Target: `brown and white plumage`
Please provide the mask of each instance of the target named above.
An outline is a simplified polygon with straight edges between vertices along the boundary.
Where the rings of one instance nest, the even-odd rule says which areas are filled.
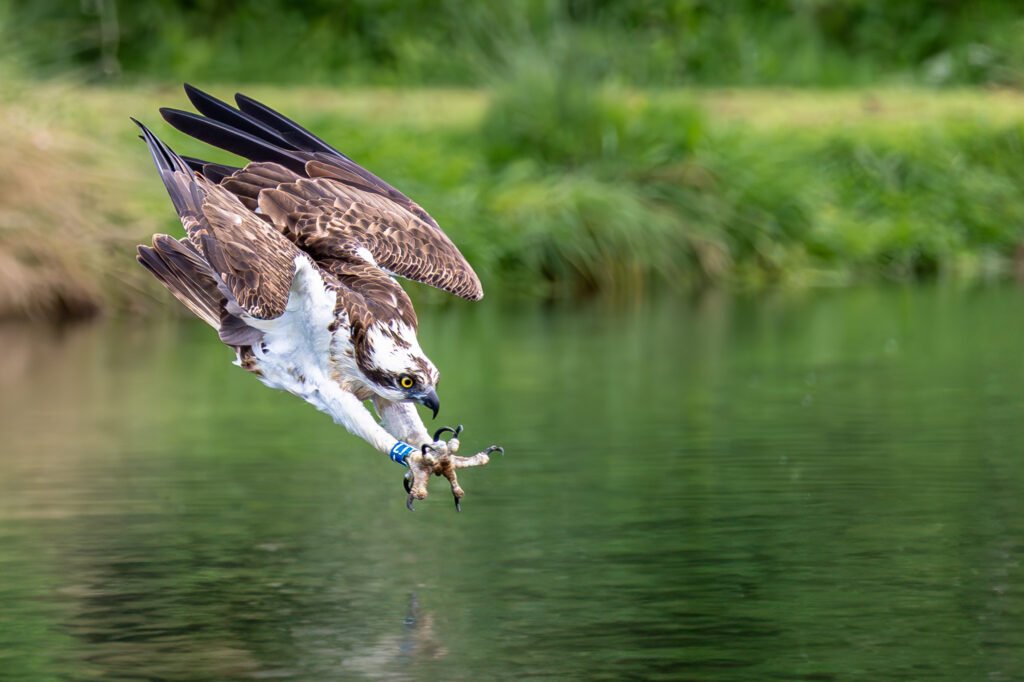
[[[191,312],[218,330],[221,340],[236,349],[239,364],[258,375],[264,383],[299,395],[384,452],[431,443],[412,403],[420,402],[437,411],[437,370],[421,351],[416,336],[418,323],[411,301],[392,275],[421,282],[473,301],[484,295],[478,278],[459,251],[429,214],[407,197],[286,117],[243,95],[236,95],[237,109],[186,84],[189,99],[204,116],[171,109],[160,110],[166,120],[180,131],[250,160],[239,168],[180,157],[139,123],[158,170],[187,233],[183,240],[157,234],[151,246],[139,246],[139,259]],[[379,425],[361,403],[372,399],[383,423]],[[426,484],[418,478],[411,496],[424,497]],[[455,447],[432,443],[450,460]],[[486,463],[486,453],[462,462]],[[452,490],[461,493],[451,471]]]

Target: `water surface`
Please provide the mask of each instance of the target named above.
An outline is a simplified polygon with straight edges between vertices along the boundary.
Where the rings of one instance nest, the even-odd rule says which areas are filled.
[[[296,399],[264,388],[230,363],[231,355],[200,323],[114,321],[62,331],[4,326],[0,338],[0,680],[118,680],[351,679],[1008,680],[1024,678],[1024,293],[1014,287],[964,291],[935,288],[821,292],[750,299],[710,296],[629,307],[523,310],[484,305],[422,311],[422,343],[443,372],[441,422],[465,423],[465,449],[501,442],[509,455],[461,477],[468,494],[458,516],[439,478],[415,514],[405,511],[400,469]]]

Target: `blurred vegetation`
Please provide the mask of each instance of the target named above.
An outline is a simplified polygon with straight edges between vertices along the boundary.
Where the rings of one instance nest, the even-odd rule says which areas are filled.
[[[905,280],[931,276],[990,278],[1010,273],[1024,236],[1024,97],[1011,93],[877,91],[873,94],[702,91],[698,93],[625,91],[566,78],[557,65],[534,65],[492,92],[449,90],[329,90],[263,86],[246,90],[293,116],[411,195],[435,215],[478,270],[490,295],[538,298],[574,298],[596,293],[633,296],[655,288],[837,284],[878,277]],[[90,88],[56,83],[8,85],[2,113],[10,139],[0,166],[0,255],[16,265],[11,279],[27,281],[24,272],[58,285],[45,309],[140,308],[165,299],[130,256],[132,246],[156,231],[181,233],[172,211],[125,117],[139,114],[182,153],[222,160],[227,158],[165,126],[154,112],[157,105],[182,105],[185,97],[176,87]],[[31,297],[13,298],[7,285],[6,312],[31,311],[41,304]],[[433,291],[417,287],[417,297],[435,297]],[[48,290],[28,285],[34,297]]]
[[[1024,65],[1024,47],[1020,39],[1024,15],[1019,3],[1002,0],[571,0],[520,0],[473,2],[453,0],[314,0],[298,3],[287,0],[149,0],[135,3],[112,0],[0,0],[6,50],[22,56],[35,71],[50,74],[72,69],[89,78],[133,77],[231,82],[419,84],[481,84],[522,55],[571,53],[597,75],[639,85],[716,84],[777,84],[826,86],[877,83],[880,79],[934,84],[1019,83]]]
[[[0,113],[9,143],[0,150],[0,314],[72,315],[103,309],[140,309],[167,299],[128,254],[154,231],[181,231],[126,117],[141,116],[182,153],[232,162],[161,124],[155,108],[187,104],[175,81],[184,78],[227,98],[234,89],[210,84],[227,80],[297,119],[409,194],[434,214],[479,271],[489,295],[571,299],[594,294],[635,296],[652,289],[711,286],[828,285],[881,277],[902,280],[939,276],[972,279],[1005,276],[1024,260],[1024,99],[1015,89],[1019,50],[1011,39],[1024,25],[1007,3],[832,0],[751,1],[430,3],[361,0],[343,3],[84,2],[0,0],[0,26],[11,50],[0,61]],[[859,85],[888,82],[874,87],[793,89],[655,87],[690,83]],[[445,300],[435,292],[415,286],[416,298]],[[430,85],[384,89],[387,83]],[[982,83],[986,89],[951,86]]]

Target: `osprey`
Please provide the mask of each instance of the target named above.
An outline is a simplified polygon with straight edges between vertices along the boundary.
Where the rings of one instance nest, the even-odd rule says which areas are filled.
[[[439,412],[436,389],[439,373],[417,342],[417,318],[410,300],[394,275],[425,283],[471,301],[484,296],[476,274],[434,219],[409,198],[291,120],[255,100],[238,93],[235,108],[187,84],[184,90],[200,115],[168,108],[159,110],[166,121],[183,133],[250,160],[241,168],[180,157],[135,119],[187,234],[183,239],[155,234],[151,246],[138,246],[138,260],[191,312],[217,330],[221,341],[235,350],[237,365],[255,374],[265,385],[299,396],[408,470],[403,479],[410,511],[415,499],[425,499],[430,474],[449,479],[457,511],[464,493],[457,480],[456,469],[487,464],[491,453],[504,451],[493,445],[470,457],[456,457],[462,427],[439,429],[431,439],[416,411],[415,402]],[[381,422],[364,405],[371,400]]]

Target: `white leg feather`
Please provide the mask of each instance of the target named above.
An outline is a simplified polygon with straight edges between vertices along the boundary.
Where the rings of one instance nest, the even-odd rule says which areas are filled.
[[[407,440],[390,433],[381,426],[362,402],[353,394],[338,387],[333,389],[328,387],[327,390],[316,390],[312,396],[304,396],[306,400],[331,416],[336,423],[344,427],[352,434],[362,438],[378,450],[386,454],[390,452],[398,440]]]
[[[379,398],[373,400],[376,409],[382,420],[383,427],[393,436],[398,439],[416,446],[432,442],[414,404],[407,402],[394,402]]]

